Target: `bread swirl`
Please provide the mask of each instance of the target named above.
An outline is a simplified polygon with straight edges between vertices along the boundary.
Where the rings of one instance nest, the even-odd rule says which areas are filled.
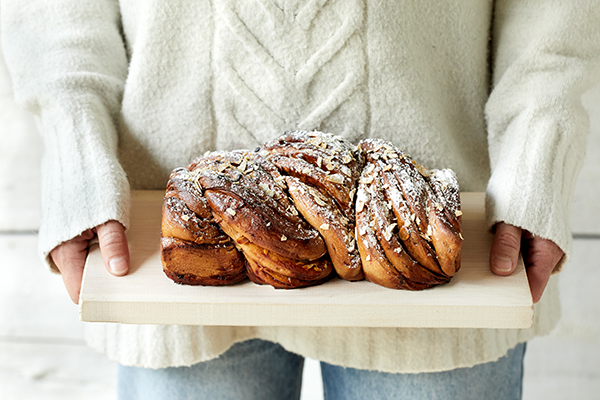
[[[164,273],[177,283],[196,285],[224,285],[238,282],[246,278],[244,258],[236,249],[230,237],[224,233],[212,216],[212,212],[200,189],[193,181],[190,171],[186,168],[177,168],[171,175],[168,183],[162,210],[161,235],[161,257]]]
[[[295,131],[287,133],[263,146],[263,152],[269,160],[280,169],[282,173],[287,175],[286,180],[290,195],[301,214],[322,236],[337,274],[342,279],[354,281],[363,279],[361,262],[354,234],[355,222],[353,206],[355,193],[362,164],[362,156],[356,147],[346,140],[338,136],[320,132]]]
[[[365,152],[366,165],[361,174],[356,204],[357,236],[366,278],[383,286],[395,288],[419,289],[447,282],[459,269],[462,239],[457,179],[450,170],[428,171],[390,143],[375,138],[359,142],[359,147]]]

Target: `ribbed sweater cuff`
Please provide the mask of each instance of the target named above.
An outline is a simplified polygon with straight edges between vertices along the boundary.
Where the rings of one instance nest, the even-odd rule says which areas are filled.
[[[588,128],[585,118],[568,118],[571,114],[564,110],[541,110],[521,113],[508,125],[502,137],[501,151],[493,158],[492,175],[487,188],[486,205],[487,222],[489,227],[501,221],[520,227],[542,238],[551,240],[566,253],[554,272],[558,272],[569,258],[572,245],[572,237],[569,218],[572,195],[585,150],[585,132]]]
[[[99,99],[91,96],[82,97],[74,101],[56,102],[51,106],[45,107],[38,121],[44,137],[45,153],[42,163],[42,202],[43,210],[38,245],[41,258],[52,270],[56,271],[56,267],[50,258],[49,253],[60,244],[77,236],[86,230],[97,226],[109,220],[117,220],[128,228],[129,196],[129,186],[126,176],[117,159],[117,136],[112,119]]]

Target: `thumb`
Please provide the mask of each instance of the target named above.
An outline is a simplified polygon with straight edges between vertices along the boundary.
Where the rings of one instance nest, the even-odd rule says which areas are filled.
[[[129,269],[129,265],[130,259],[127,241],[124,228],[119,222],[112,220],[102,225],[98,226],[96,230],[100,248],[105,266],[110,273],[116,276],[121,276],[126,275]]]
[[[501,222],[496,225],[496,229],[490,253],[490,267],[493,273],[503,276],[510,275],[516,269],[521,245],[521,229],[512,225]]]

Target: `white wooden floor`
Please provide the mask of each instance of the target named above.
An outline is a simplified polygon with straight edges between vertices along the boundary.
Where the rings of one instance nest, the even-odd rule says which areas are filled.
[[[3,278],[0,282],[0,400],[37,399],[101,399],[106,400],[115,399],[115,364],[86,347],[83,340],[83,324],[78,321],[77,307],[69,301],[60,277],[46,271],[37,257],[36,249],[40,212],[39,168],[42,146],[31,118],[17,108],[12,99],[10,84],[0,58],[0,268]],[[590,113],[592,133],[589,139],[589,151],[577,190],[576,202],[572,218],[576,237],[572,262],[560,276],[563,305],[563,317],[558,328],[549,336],[535,339],[528,344],[524,393],[525,400],[600,399],[600,259],[596,255],[600,247],[600,130],[600,84],[584,96],[584,102]],[[302,400],[317,400],[322,398],[318,362],[307,360]]]

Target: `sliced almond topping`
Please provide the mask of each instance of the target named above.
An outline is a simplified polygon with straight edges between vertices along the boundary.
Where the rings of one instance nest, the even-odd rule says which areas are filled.
[[[359,180],[359,183],[364,184],[371,184],[373,181],[373,177],[369,176],[368,177],[364,177]]]
[[[457,210],[456,209],[455,214],[457,217],[463,215],[463,214],[461,210]]]
[[[288,238],[284,235],[281,236],[281,241],[286,241]]]
[[[362,212],[362,211],[365,207],[365,202],[363,201],[357,201],[356,204],[356,212]]]
[[[351,172],[350,168],[349,168],[344,165],[340,165],[340,170],[342,173],[343,174],[349,177],[351,176]]]
[[[329,226],[330,228],[329,224],[325,223],[321,225],[320,228],[320,229],[325,230],[329,230]]]
[[[266,183],[260,182],[258,185],[260,189],[262,189],[269,197],[273,198],[275,194],[275,193]]]
[[[218,171],[222,173],[226,168],[227,170],[228,165],[223,163],[224,164],[219,164],[219,166],[217,168]]]
[[[237,167],[238,170],[243,173],[246,171],[247,163],[246,159],[243,159],[242,161]]]
[[[392,235],[393,231],[397,224],[396,223],[392,223],[385,229],[384,234],[385,239],[388,241],[390,240]]]
[[[236,211],[235,210],[231,208],[227,208],[226,211],[229,214],[233,216],[237,215],[236,214]]]
[[[321,197],[315,196],[314,199],[316,203],[320,206],[324,207],[327,206],[327,203],[320,198]]]
[[[327,176],[327,180],[331,181],[331,182],[340,184],[344,183],[344,176],[340,174],[335,174]]]
[[[412,160],[413,165],[415,166],[417,170],[422,176],[426,177],[430,177],[431,174],[429,170],[423,166]]]
[[[184,214],[182,214],[180,218],[185,221],[187,221],[185,222],[189,221],[190,217],[188,215]]]

